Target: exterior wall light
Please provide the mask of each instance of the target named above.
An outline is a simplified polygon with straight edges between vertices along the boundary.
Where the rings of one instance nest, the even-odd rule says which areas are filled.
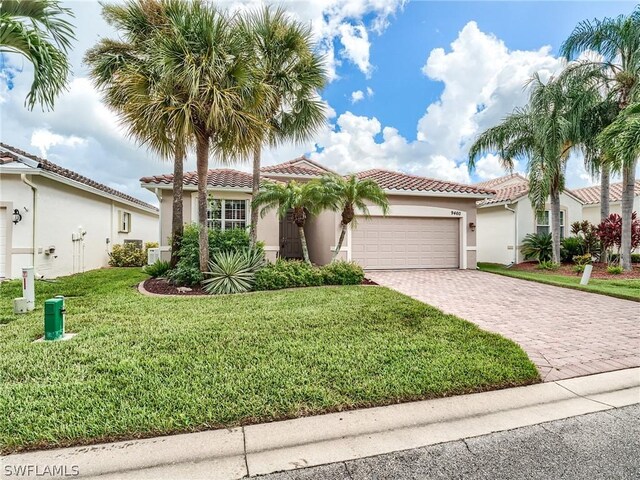
[[[17,208],[13,210],[13,222],[14,224],[18,224],[22,219],[22,216]]]
[[[469,224],[469,228],[471,231],[475,231],[476,229],[476,224],[474,222],[470,222]]]

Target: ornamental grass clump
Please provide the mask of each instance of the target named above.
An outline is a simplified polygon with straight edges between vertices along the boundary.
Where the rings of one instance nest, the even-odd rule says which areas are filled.
[[[265,264],[265,260],[263,252],[257,249],[251,249],[242,251],[223,251],[213,256],[213,258],[209,263],[209,271],[203,273],[207,277],[202,282],[204,290],[210,294],[228,294],[243,293],[252,289],[255,281],[255,275]]]

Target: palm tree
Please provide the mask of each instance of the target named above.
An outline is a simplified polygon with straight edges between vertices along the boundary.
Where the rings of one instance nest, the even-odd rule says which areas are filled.
[[[256,68],[251,62],[251,47],[235,17],[230,17],[214,8],[210,3],[201,1],[185,2],[178,0],[160,0],[168,29],[153,37],[154,48],[150,52],[150,61],[157,69],[159,78],[171,81],[172,88],[181,93],[172,106],[161,103],[160,113],[166,115],[169,130],[175,138],[193,138],[196,152],[198,185],[198,207],[200,270],[207,271],[209,258],[207,226],[207,209],[208,205],[207,184],[209,157],[214,152],[223,163],[251,154],[255,145],[261,142],[265,130],[263,109],[270,106],[272,97],[269,86],[257,81]]]
[[[265,182],[252,202],[252,208],[256,210],[260,209],[260,214],[263,218],[271,210],[276,208],[279,218],[286,218],[287,214],[292,211],[293,222],[297,225],[302,247],[304,262],[311,264],[304,230],[305,222],[309,215],[314,216],[320,213],[324,207],[326,195],[322,184],[316,180],[301,184],[293,180],[287,183]]]
[[[636,7],[629,16],[621,15],[615,18],[596,19],[581,21],[561,47],[561,53],[568,59],[573,59],[586,51],[593,51],[600,55],[602,59],[577,61],[569,67],[574,70],[583,71],[582,75],[592,77],[605,89],[609,96],[617,101],[620,111],[626,109],[640,88],[640,7]],[[635,178],[635,165],[637,160],[630,161],[630,157],[612,157],[612,161],[622,172],[624,185],[633,185]],[[630,245],[631,225],[631,215],[630,211],[622,214],[624,245]],[[631,269],[630,250],[623,247],[622,251],[623,265],[625,269]],[[623,193],[622,204],[633,204],[633,190],[624,189]],[[601,203],[605,198],[608,203],[608,175],[601,191]],[[603,179],[607,172],[609,161],[604,164]]]
[[[380,207],[385,216],[389,210],[389,205],[387,197],[383,189],[373,179],[360,179],[355,175],[350,175],[346,178],[339,175],[326,175],[320,179],[324,194],[324,206],[333,210],[341,211],[341,233],[333,255],[332,262],[336,259],[341,249],[349,224],[356,225],[356,209],[360,211],[359,213],[366,218],[370,217],[367,201]]]
[[[70,67],[67,56],[67,52],[75,38],[72,24],[63,17],[67,15],[73,17],[73,12],[68,8],[62,7],[59,0],[33,0],[29,1],[3,0],[0,4],[0,53],[19,53],[34,65],[34,78],[26,100],[27,108],[32,109],[37,102],[44,108],[52,109],[56,97],[65,89]]]
[[[270,106],[261,112],[263,122],[268,127],[253,147],[253,171],[252,194],[255,199],[260,187],[261,151],[264,144],[274,147],[285,141],[301,142],[305,140],[325,124],[325,108],[317,92],[326,84],[326,76],[321,57],[316,53],[310,27],[290,18],[283,9],[267,7],[249,13],[241,18],[240,25],[244,35],[250,41],[251,53],[251,64],[255,66],[259,81],[269,86],[273,95]],[[252,210],[250,226],[251,241],[254,245],[257,239],[258,211]]]
[[[85,61],[90,67],[90,75],[94,83],[103,93],[103,101],[118,114],[132,136],[164,157],[172,159],[174,168],[173,189],[171,266],[176,267],[183,233],[183,162],[189,139],[170,135],[166,111],[179,106],[180,93],[170,79],[162,79],[150,59],[149,49],[154,49],[153,37],[164,29],[163,16],[157,14],[163,10],[160,2],[132,2],[126,5],[104,5],[103,15],[109,24],[115,27],[122,40],[101,39],[96,46],[86,52]]]
[[[635,102],[625,108],[613,123],[600,134],[599,141],[603,148],[621,161],[623,165],[623,171],[635,172],[640,154],[640,102]],[[621,266],[626,270],[632,270],[631,254],[632,242],[633,204],[635,180],[635,175],[623,175],[623,189],[621,201],[622,225],[621,252]],[[629,218],[628,227],[625,223],[625,218]]]
[[[484,152],[497,151],[505,169],[513,170],[514,159],[520,158],[525,159],[529,182],[529,197],[533,206],[537,212],[543,212],[548,197],[551,210],[551,228],[553,243],[553,262],[560,262],[560,195],[564,188],[566,164],[571,150],[578,145],[584,136],[581,121],[588,109],[593,107],[598,92],[593,91],[588,94],[572,82],[563,82],[556,79],[545,83],[536,74],[530,81],[531,91],[528,105],[523,108],[517,109],[500,124],[487,130],[478,137],[470,149],[469,169],[474,169],[477,158]]]

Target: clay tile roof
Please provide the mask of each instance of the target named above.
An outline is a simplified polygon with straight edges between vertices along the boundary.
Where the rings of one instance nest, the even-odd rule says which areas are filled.
[[[38,162],[37,168],[49,172],[85,185],[113,196],[121,198],[130,202],[152,210],[158,211],[158,208],[139,199],[119,191],[81,175],[71,170],[67,169],[47,160],[31,154],[19,149],[0,142],[0,147],[12,151],[10,152],[3,152],[3,157],[8,153],[19,161],[18,157],[11,154],[11,152]]]
[[[478,202],[478,206],[484,206],[497,204],[514,201],[528,194],[529,188],[528,182],[525,179],[525,181],[510,185],[495,190],[495,196],[491,198]]]
[[[485,188],[494,188],[504,183],[508,182],[512,180],[517,180],[527,182],[526,178],[518,172],[514,173],[493,179],[488,180],[481,182],[474,183],[474,186]],[[515,183],[514,181],[510,183]]]
[[[250,189],[252,186],[252,174],[232,169],[209,169],[207,177],[207,183],[209,187],[228,188],[245,188]],[[155,175],[154,176],[142,177],[140,181],[147,184],[172,185],[173,181],[173,174]],[[197,186],[197,172],[184,172],[183,184]]]
[[[396,190],[426,192],[436,192],[460,194],[488,195],[493,195],[494,191],[490,189],[440,180],[381,169],[373,169],[358,173],[355,175],[361,179],[374,179],[384,190]]]
[[[331,170],[303,156],[280,164],[279,164],[262,167],[261,172],[265,174],[282,175],[320,176],[329,173],[336,173]]]
[[[573,190],[573,193],[583,201],[587,205],[600,204],[600,185],[596,185],[594,186]],[[617,202],[622,200],[622,183],[614,183],[610,185],[609,202]],[[640,196],[640,179],[635,181],[634,190],[635,196]]]

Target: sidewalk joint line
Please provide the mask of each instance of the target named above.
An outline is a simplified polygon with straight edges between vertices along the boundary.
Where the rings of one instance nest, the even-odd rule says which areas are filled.
[[[354,480],[352,475],[349,469],[346,461],[344,461],[342,462],[345,469],[348,477],[350,480]]]
[[[598,403],[605,406],[612,408],[618,408],[613,405],[608,404],[604,402],[599,401],[577,393],[573,391],[567,387],[557,382],[556,383],[556,384],[578,397],[591,401],[595,403]]]
[[[249,470],[248,461],[247,451],[246,440],[246,436],[245,427],[243,426],[241,427],[243,439],[244,458],[245,468],[247,473],[247,477],[251,477]]]

